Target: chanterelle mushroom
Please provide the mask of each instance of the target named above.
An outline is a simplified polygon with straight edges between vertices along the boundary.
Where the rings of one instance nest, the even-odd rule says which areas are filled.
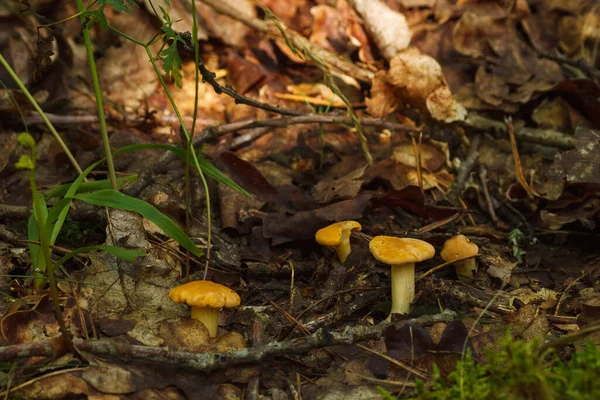
[[[335,247],[339,259],[341,263],[344,263],[351,251],[350,242],[350,236],[352,231],[360,231],[362,228],[358,222],[354,221],[342,221],[330,225],[318,231],[315,236],[316,241],[321,245]]]
[[[434,247],[430,244],[422,240],[410,238],[403,238],[387,236],[376,236],[370,241],[369,248],[374,257],[380,262],[391,265],[392,308],[388,320],[391,320],[391,313],[406,314],[410,312],[410,304],[414,300],[415,290],[415,280],[414,276],[415,268],[415,263],[429,259],[433,257],[435,253]]]
[[[449,262],[462,258],[476,255],[478,252],[478,246],[463,235],[456,235],[445,242],[440,255],[444,261]],[[471,279],[477,268],[476,261],[474,258],[466,260],[455,262],[455,270],[459,279],[465,279],[463,278]]]
[[[229,288],[211,281],[200,280],[198,281],[192,281],[172,289],[169,293],[169,298],[176,303],[185,303],[191,306],[191,318],[201,321],[207,328],[211,337],[215,337],[217,333],[218,313],[221,308],[233,308],[239,306],[240,302],[240,297],[236,292]]]

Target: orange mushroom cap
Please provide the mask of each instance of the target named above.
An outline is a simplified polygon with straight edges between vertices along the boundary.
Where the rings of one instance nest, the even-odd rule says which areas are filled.
[[[325,246],[337,246],[341,243],[343,236],[344,231],[348,232],[355,231],[360,231],[362,228],[361,224],[355,221],[348,220],[350,221],[343,221],[332,224],[326,227],[321,229],[315,234],[315,238],[318,243]]]
[[[199,280],[186,283],[180,286],[173,288],[169,293],[169,298],[176,303],[185,303],[192,307],[225,308],[232,308],[240,305],[240,297],[235,291],[225,286],[206,280]]]
[[[469,240],[468,238],[463,235],[457,235],[446,241],[440,254],[440,255],[444,261],[448,262],[470,256],[473,256],[477,254],[479,249],[477,245]]]
[[[432,258],[435,254],[435,250],[432,245],[422,240],[411,238],[403,238],[388,236],[376,236],[370,241],[369,248],[374,257],[380,262],[391,265],[399,265],[407,263],[414,263],[423,261]]]

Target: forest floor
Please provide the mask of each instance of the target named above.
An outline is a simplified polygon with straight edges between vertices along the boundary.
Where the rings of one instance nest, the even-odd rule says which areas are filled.
[[[8,399],[243,399],[510,398],[566,398],[581,391],[600,394],[593,377],[600,372],[600,283],[600,70],[600,10],[595,2],[436,0],[325,0],[196,1],[197,19],[188,0],[107,0],[91,2],[10,0],[0,7],[0,342],[0,393]],[[242,303],[219,311],[217,337],[210,337],[207,325],[190,318],[190,307],[171,301],[170,290],[188,281],[209,280],[235,290]],[[417,239],[433,245],[435,256],[414,256],[401,282],[394,279],[395,263],[371,255],[379,236]],[[343,220],[360,224],[349,235],[350,254],[341,261],[335,244],[320,245],[314,237],[319,230]],[[461,234],[478,248],[456,261],[440,256],[448,240]],[[409,299],[402,313],[391,313],[392,288]],[[456,372],[469,367],[465,387],[453,388]],[[551,373],[562,365],[574,365],[578,372]],[[508,382],[495,388],[494,375]]]

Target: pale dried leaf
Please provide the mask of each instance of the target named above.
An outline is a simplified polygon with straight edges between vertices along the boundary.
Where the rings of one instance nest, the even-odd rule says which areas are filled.
[[[387,83],[385,71],[380,71],[375,76],[372,81],[370,97],[365,98],[368,113],[374,117],[379,118],[384,118],[396,109],[397,105],[397,100],[392,87]]]
[[[405,49],[409,46],[411,38],[411,32],[405,17],[401,14],[391,9],[384,3],[378,0],[354,0],[353,5],[358,14],[363,18],[365,27],[385,58],[390,60],[399,52]]]
[[[390,69],[388,73],[388,82],[398,89],[403,100],[422,111],[426,111],[434,118],[446,122],[451,122],[464,119],[466,115],[466,109],[455,100],[443,75],[441,67],[437,61],[431,57],[422,53],[417,48],[410,48],[397,54],[390,62]]]

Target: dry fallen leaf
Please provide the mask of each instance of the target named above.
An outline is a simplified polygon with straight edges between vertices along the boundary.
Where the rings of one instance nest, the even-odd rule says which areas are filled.
[[[373,116],[379,118],[384,118],[396,109],[398,101],[394,93],[393,88],[386,80],[386,71],[379,71],[372,80],[372,84],[370,96],[365,98],[368,113]]]
[[[422,53],[417,48],[410,48],[395,55],[391,60],[388,75],[388,82],[392,84],[398,92],[403,100],[422,111],[428,112],[433,118],[446,122],[464,120],[467,110],[455,100],[445,79],[440,65],[435,59]]]
[[[384,3],[378,0],[353,0],[351,2],[359,15],[363,18],[365,27],[385,58],[390,60],[399,52],[405,49],[409,46],[411,38],[411,32],[405,17],[401,14],[391,9]]]

